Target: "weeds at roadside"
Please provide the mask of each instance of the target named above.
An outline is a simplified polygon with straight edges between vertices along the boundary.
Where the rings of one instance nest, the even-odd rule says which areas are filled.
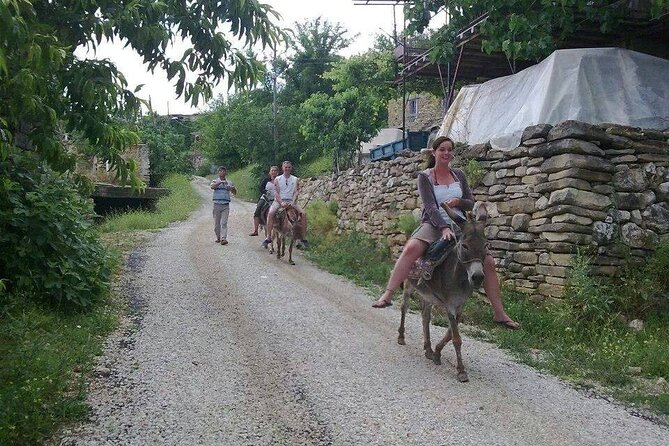
[[[96,301],[88,310],[65,313],[38,304],[24,296],[12,296],[0,314],[0,404],[0,444],[43,444],[61,424],[84,419],[88,410],[85,401],[87,381],[95,356],[101,354],[105,337],[116,328],[120,315],[128,310],[127,305],[109,292]],[[164,184],[173,192],[159,201],[156,213],[144,213],[139,217],[121,214],[107,219],[103,226],[105,231],[100,237],[112,256],[112,269],[119,272],[123,259],[142,239],[141,229],[153,230],[165,226],[173,221],[184,219],[200,205],[200,198],[184,175],[167,178]]]

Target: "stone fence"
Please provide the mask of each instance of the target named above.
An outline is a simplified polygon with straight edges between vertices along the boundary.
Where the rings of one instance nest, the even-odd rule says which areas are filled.
[[[538,298],[561,295],[572,255],[580,249],[592,255],[594,275],[614,276],[625,255],[644,258],[669,232],[669,133],[607,124],[597,126],[574,121],[566,121],[556,125],[537,125],[524,129],[520,146],[511,150],[493,150],[489,143],[458,148],[456,158],[460,166],[470,166],[466,171],[478,170],[483,175],[473,191],[476,199],[487,203],[490,216],[486,230],[492,251],[505,282]],[[398,225],[400,214],[419,214],[420,204],[415,182],[416,173],[422,169],[422,157],[414,153],[393,160],[377,162],[330,177],[315,178],[306,182],[303,197],[313,196],[327,201],[334,200],[339,204],[338,224],[341,231],[355,229],[387,243],[396,256],[408,238]]]

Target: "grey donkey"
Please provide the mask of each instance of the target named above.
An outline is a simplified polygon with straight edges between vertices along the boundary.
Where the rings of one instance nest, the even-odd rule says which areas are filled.
[[[441,364],[441,351],[451,339],[456,353],[458,378],[459,382],[468,382],[468,377],[462,361],[461,350],[462,341],[458,326],[463,305],[468,297],[481,286],[484,277],[483,264],[487,251],[487,242],[484,232],[487,216],[486,206],[480,205],[472,212],[467,212],[465,219],[456,214],[444,204],[441,205],[459,228],[457,241],[454,247],[442,263],[436,267],[430,280],[408,278],[404,283],[404,287],[398,341],[400,345],[405,345],[405,319],[410,297],[415,290],[422,302],[422,319],[425,356],[436,364]],[[445,335],[432,350],[430,335],[430,324],[433,305],[439,305],[445,310],[449,321],[449,327]]]

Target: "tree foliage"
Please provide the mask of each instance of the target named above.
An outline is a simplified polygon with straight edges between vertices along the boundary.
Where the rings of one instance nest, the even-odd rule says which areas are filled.
[[[451,16],[449,24],[441,27],[434,37],[432,45],[432,55],[435,60],[449,60],[453,56],[456,33],[473,20],[487,12],[488,18],[479,26],[483,37],[483,50],[489,53],[496,51],[504,52],[509,59],[537,60],[547,56],[563,41],[585,27],[597,27],[603,34],[619,29],[623,26],[622,19],[630,15],[627,2],[607,0],[562,0],[558,1],[546,0],[456,0],[448,2],[448,9]],[[421,32],[428,26],[431,16],[445,6],[443,0],[427,0],[423,2],[415,2],[406,6],[410,32]],[[650,16],[657,16],[669,9],[669,0],[651,0]]]
[[[334,165],[339,169],[349,166],[355,162],[361,142],[369,141],[387,121],[387,103],[394,93],[391,83],[393,76],[393,63],[391,53],[387,51],[372,51],[352,57],[338,63],[322,76],[333,83],[333,93],[329,95],[323,92],[314,94],[302,104],[304,119],[301,130],[305,137],[312,147],[332,155]]]
[[[120,156],[120,152],[129,145],[137,142],[136,134],[127,129],[122,121],[132,118],[141,104],[134,92],[129,91],[123,74],[109,61],[81,60],[73,52],[79,47],[96,48],[104,39],[121,41],[138,53],[150,70],[162,69],[174,83],[176,92],[194,105],[211,97],[212,85],[227,77],[228,85],[244,86],[255,83],[262,75],[262,65],[234,46],[228,35],[240,40],[246,45],[276,46],[284,33],[271,22],[276,14],[269,6],[246,0],[185,2],[174,0],[153,1],[137,0],[118,0],[35,2],[27,0],[7,0],[0,3],[0,155],[1,159],[18,150],[30,150],[56,170],[62,172],[74,166],[73,155],[63,148],[60,133],[78,131],[92,144],[100,158],[109,160],[123,179],[128,177],[128,166]],[[190,42],[191,46],[175,59],[168,56],[167,47],[176,37]]]
[[[28,295],[44,303],[63,308],[84,308],[96,301],[107,287],[110,276],[110,268],[106,253],[98,239],[91,220],[93,213],[92,205],[77,194],[69,178],[55,173],[46,167],[38,167],[32,157],[14,153],[0,163],[0,253],[0,272],[10,294],[14,296]],[[0,308],[9,301],[0,298]]]
[[[212,161],[234,169],[250,164],[257,164],[259,167],[258,176],[267,172],[267,166],[279,163],[285,159],[298,160],[305,143],[299,131],[300,119],[300,108],[295,105],[284,105],[278,108],[275,122],[273,118],[272,104],[262,89],[236,94],[225,100],[221,100],[206,114],[197,121],[200,134],[199,147]],[[274,125],[276,125],[277,139],[274,143]]]
[[[0,253],[0,283],[12,294],[25,294],[72,306],[86,306],[105,288],[108,274],[102,248],[96,240],[87,217],[91,207],[75,194],[72,179],[77,156],[66,142],[66,135],[75,135],[90,155],[109,162],[123,180],[130,179],[138,188],[142,183],[133,172],[137,165],[134,160],[125,161],[120,155],[127,147],[138,142],[138,137],[129,124],[134,122],[141,103],[115,65],[107,60],[88,60],[77,57],[74,50],[84,47],[95,50],[104,40],[122,42],[137,53],[150,70],[162,70],[173,83],[178,94],[194,105],[211,97],[212,86],[227,77],[228,86],[245,87],[256,83],[263,75],[262,65],[245,51],[253,45],[273,48],[286,36],[272,21],[278,16],[270,7],[253,0],[212,1],[150,0],[73,0],[55,1],[3,0],[0,4]],[[182,39],[191,45],[177,57],[168,56],[168,48],[175,39]]]
[[[151,169],[151,185],[157,185],[170,173],[191,173],[193,169],[191,160],[194,126],[191,121],[173,119],[153,113],[143,117],[138,121],[140,141],[148,146],[149,152],[149,158]]]
[[[347,30],[340,24],[318,18],[311,21],[295,24],[296,28],[288,43],[294,54],[289,59],[289,63],[284,72],[285,86],[281,95],[281,103],[300,104],[314,93],[322,92],[328,94],[332,92],[331,82],[322,76],[335,63],[343,58],[337,54],[350,45],[352,39],[347,36]]]

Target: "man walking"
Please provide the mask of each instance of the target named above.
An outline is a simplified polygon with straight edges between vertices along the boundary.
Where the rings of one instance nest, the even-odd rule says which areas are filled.
[[[211,182],[210,187],[213,191],[213,206],[214,228],[216,238],[215,242],[224,245],[228,244],[227,237],[227,224],[229,215],[230,193],[236,194],[237,190],[230,180],[226,179],[226,168],[220,165],[218,172],[219,177]]]

